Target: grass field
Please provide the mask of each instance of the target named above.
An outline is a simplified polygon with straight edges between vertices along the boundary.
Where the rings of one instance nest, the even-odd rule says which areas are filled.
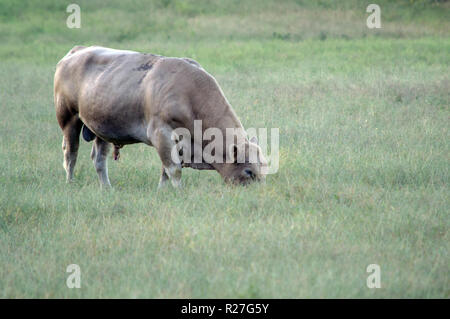
[[[382,29],[366,28],[366,1],[282,1],[130,1],[73,1],[81,6],[81,29],[67,29],[67,1],[0,1],[0,298],[79,298],[112,297],[135,298],[281,298],[337,298],[450,297],[449,238],[449,209],[450,3],[430,1],[377,1],[381,8]],[[280,128],[280,167],[277,174],[268,176],[266,185],[253,185],[244,188],[226,186],[217,173],[183,169],[184,189],[156,192],[161,164],[154,149],[141,144],[124,147],[120,162],[108,161],[113,191],[102,193],[89,155],[91,145],[82,141],[73,184],[66,184],[61,145],[62,134],[56,120],[53,103],[53,75],[57,61],[76,44],[105,46],[195,59],[216,78],[245,127]],[[368,264],[380,264],[382,289],[369,289],[366,285]],[[66,266],[75,263],[81,267],[81,289],[68,289]]]

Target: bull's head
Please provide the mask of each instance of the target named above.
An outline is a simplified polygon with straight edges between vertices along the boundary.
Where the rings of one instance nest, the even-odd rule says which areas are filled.
[[[254,136],[250,141],[246,140],[240,145],[233,144],[229,146],[229,155],[231,159],[231,162],[220,164],[213,164],[214,167],[224,179],[228,183],[245,185],[255,181],[265,181],[265,176],[267,173],[267,162],[260,147],[257,143],[257,140]]]

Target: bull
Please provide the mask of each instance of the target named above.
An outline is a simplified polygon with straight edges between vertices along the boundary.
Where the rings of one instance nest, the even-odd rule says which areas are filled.
[[[118,160],[120,148],[127,144],[144,143],[155,148],[162,162],[162,167],[159,187],[164,186],[169,180],[175,188],[181,185],[181,173],[183,167],[213,170],[217,171],[226,182],[242,184],[264,180],[267,163],[256,140],[249,140],[242,125],[215,79],[202,66],[192,59],[168,57],[125,50],[118,50],[96,46],[89,47],[75,46],[58,62],[54,78],[54,98],[57,120],[63,132],[62,147],[67,181],[72,181],[79,145],[79,137],[81,133],[85,141],[93,141],[91,156],[102,187],[110,187],[107,164],[108,153],[113,145],[114,158]],[[177,148],[176,129],[183,128],[194,134],[194,121],[202,120],[202,131],[213,127],[220,130],[226,136],[225,131],[230,128],[236,129],[240,136],[232,141],[223,141],[223,154],[231,156],[231,161],[224,160],[207,163],[201,158],[201,162],[187,163],[181,159],[182,154],[174,154],[173,150]],[[184,140],[191,146],[200,143],[200,150],[205,147],[204,141]],[[243,149],[243,161],[237,161],[237,151]],[[249,157],[252,152],[257,154],[257,161],[251,161]]]

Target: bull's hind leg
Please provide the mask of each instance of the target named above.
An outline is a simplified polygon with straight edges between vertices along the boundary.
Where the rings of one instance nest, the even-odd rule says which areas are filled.
[[[66,178],[67,182],[72,181],[73,177],[73,173],[76,162],[79,145],[79,138],[82,125],[81,121],[78,117],[78,115],[74,115],[70,120],[66,122],[63,128],[63,138],[62,147],[64,155],[64,160],[63,165],[66,171]]]
[[[105,187],[109,188],[111,186],[108,175],[107,158],[108,153],[110,149],[110,144],[97,136],[94,141],[91,153],[91,159],[93,160],[99,179],[101,187]]]

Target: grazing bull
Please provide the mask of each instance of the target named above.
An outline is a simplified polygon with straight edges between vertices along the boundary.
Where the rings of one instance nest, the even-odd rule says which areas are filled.
[[[63,133],[64,166],[68,182],[72,179],[79,143],[79,136],[82,130],[83,138],[88,141],[94,140],[91,156],[102,186],[110,186],[106,160],[110,145],[114,144],[114,159],[118,158],[120,149],[124,144],[143,143],[155,147],[162,162],[162,171],[159,186],[163,186],[170,179],[175,187],[180,185],[182,167],[217,170],[226,182],[245,184],[251,181],[264,179],[266,163],[259,146],[253,140],[249,141],[240,121],[225,97],[216,80],[195,61],[185,58],[173,58],[122,50],[117,50],[95,46],[91,47],[76,46],[57,64],[54,81],[54,97],[57,119]],[[242,129],[241,144],[224,141],[223,154],[234,150],[232,161],[215,162],[185,163],[179,158],[174,158],[172,150],[177,147],[173,132],[178,128],[184,128],[193,134],[195,120],[201,120],[203,133],[207,128],[216,127],[225,134],[227,128]],[[244,148],[244,161],[237,161],[236,149]],[[251,150],[258,154],[258,161],[250,161],[249,156]]]

